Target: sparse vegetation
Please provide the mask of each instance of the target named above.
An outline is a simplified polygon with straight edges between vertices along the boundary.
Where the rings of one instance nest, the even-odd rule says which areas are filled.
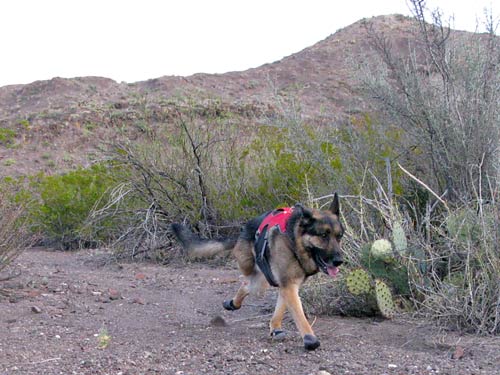
[[[14,130],[7,128],[0,128],[0,145],[8,146],[11,145],[17,134]]]
[[[298,103],[288,90],[277,89],[276,104],[260,114],[259,126],[246,127],[244,107],[232,106],[200,93],[196,99],[186,96],[150,104],[148,96],[136,94],[123,112],[121,105],[107,107],[104,122],[111,124],[122,141],[114,143],[104,163],[58,175],[33,177],[29,187],[17,198],[35,200],[29,212],[31,226],[61,248],[73,248],[82,244],[111,243],[121,256],[165,260],[172,254],[168,225],[173,221],[185,221],[205,237],[238,232],[241,222],[271,208],[301,202],[320,208],[334,188],[341,192],[346,235],[343,245],[346,260],[345,275],[339,282],[320,276],[305,288],[304,299],[315,312],[370,316],[383,308],[387,316],[393,314],[389,288],[396,301],[448,327],[483,334],[500,333],[500,274],[499,235],[500,77],[497,67],[500,56],[498,38],[491,23],[486,35],[451,33],[437,12],[427,24],[424,1],[412,0],[419,31],[408,42],[408,55],[397,55],[387,37],[367,23],[368,36],[378,59],[358,68],[363,73],[358,88],[376,109],[368,114],[356,109],[352,117],[334,125],[302,117]],[[98,117],[82,121],[84,136],[94,136],[104,128]],[[365,273],[369,291],[351,293],[348,282]],[[17,133],[0,127],[0,144],[10,146]],[[40,155],[44,166],[57,167],[51,152]],[[372,250],[373,242],[386,240],[388,245]],[[346,42],[356,47],[364,41],[360,37]],[[88,153],[89,160],[101,160],[101,154]],[[3,159],[4,166],[14,165],[15,159]],[[289,85],[295,90],[304,90],[304,84]],[[70,164],[74,160],[67,154],[61,160]],[[250,90],[260,86],[249,80]],[[48,148],[52,143],[46,140],[41,145]],[[16,255],[17,245],[9,245]]]
[[[15,198],[15,185],[8,179],[0,185],[0,272],[6,267],[28,246],[32,243],[32,236],[29,232],[25,217],[26,203],[19,203]]]
[[[3,163],[5,167],[6,166],[11,166],[16,164],[16,160],[12,158],[8,158],[6,159],[5,159]]]
[[[368,27],[372,44],[381,59],[369,69],[362,84],[383,114],[382,121],[393,124],[404,131],[400,141],[394,144],[397,157],[391,158],[391,163],[405,165],[401,168],[408,176],[402,194],[395,195],[388,176],[388,192],[377,208],[384,207],[384,222],[393,233],[392,212],[401,212],[404,219],[406,236],[410,237],[408,261],[410,284],[413,288],[413,299],[420,312],[451,327],[484,334],[500,333],[500,313],[499,302],[500,258],[496,246],[498,231],[498,208],[500,132],[500,73],[494,67],[500,58],[500,44],[492,23],[487,24],[487,33],[480,36],[452,33],[438,12],[431,13],[431,23],[427,23],[425,2],[414,0],[412,4],[419,31],[409,46],[408,58],[397,58],[385,36]]]

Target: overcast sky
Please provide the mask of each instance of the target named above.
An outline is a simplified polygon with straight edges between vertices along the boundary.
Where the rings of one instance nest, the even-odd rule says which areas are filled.
[[[168,75],[190,75],[198,72],[215,73],[242,70],[273,62],[308,47],[361,18],[393,13],[410,14],[406,0],[134,0],[1,0],[0,5],[0,35],[1,41],[0,86],[58,77],[101,76],[120,81],[132,82]],[[455,16],[455,28],[474,31],[479,18],[481,25],[485,8],[491,8],[493,0],[427,0],[430,8],[440,7],[446,15]],[[498,5],[492,12],[498,14]]]

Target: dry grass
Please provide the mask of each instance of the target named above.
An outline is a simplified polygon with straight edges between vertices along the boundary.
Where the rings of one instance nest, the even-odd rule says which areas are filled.
[[[8,197],[8,193],[0,190],[0,272],[4,270],[24,249],[32,243],[33,239],[33,235],[29,233],[26,223],[25,210],[25,206],[15,203]]]

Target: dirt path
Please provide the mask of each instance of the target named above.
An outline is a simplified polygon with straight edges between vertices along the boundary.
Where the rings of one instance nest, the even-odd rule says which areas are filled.
[[[269,291],[263,299],[249,298],[245,307],[236,312],[225,312],[220,303],[236,290],[239,283],[238,274],[234,267],[219,269],[198,264],[161,266],[145,264],[102,264],[103,254],[92,252],[66,253],[35,249],[24,252],[15,262],[15,269],[23,271],[20,276],[0,286],[13,292],[10,297],[0,297],[0,374],[276,374],[498,374],[500,367],[500,339],[475,337],[439,332],[423,322],[410,322],[399,319],[391,321],[377,321],[370,319],[332,318],[318,317],[313,325],[321,343],[321,348],[314,352],[305,352],[292,322],[287,319],[286,326],[290,331],[289,338],[279,343],[270,341],[266,329],[275,298],[275,291]],[[453,354],[463,348],[464,352],[460,359],[452,359]]]

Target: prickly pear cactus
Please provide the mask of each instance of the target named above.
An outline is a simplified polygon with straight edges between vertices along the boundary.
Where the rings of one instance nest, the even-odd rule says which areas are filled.
[[[393,224],[392,233],[392,238],[394,245],[395,250],[401,255],[402,255],[406,252],[407,248],[407,241],[405,233],[403,228],[400,222],[396,220]]]
[[[365,270],[361,269],[355,269],[348,274],[346,278],[346,284],[348,289],[350,293],[357,296],[358,295],[369,293],[371,288],[370,280],[370,276]]]
[[[389,319],[393,318],[395,313],[395,307],[393,298],[389,287],[381,280],[377,279],[375,282],[375,295],[378,307],[382,316]]]
[[[373,258],[382,260],[388,262],[390,262],[393,258],[392,246],[390,242],[388,240],[384,239],[380,239],[375,241],[374,241],[371,248],[371,254]]]

